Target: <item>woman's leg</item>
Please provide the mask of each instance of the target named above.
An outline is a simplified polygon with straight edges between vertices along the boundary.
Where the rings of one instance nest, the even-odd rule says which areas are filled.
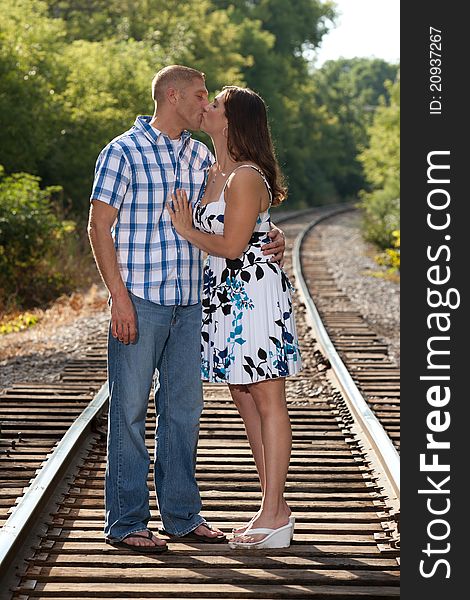
[[[277,528],[287,524],[290,515],[290,511],[284,498],[285,483],[290,459],[292,440],[291,426],[287,409],[285,394],[285,378],[280,378],[249,385],[248,388],[257,410],[260,420],[261,436],[263,452],[265,478],[261,510],[253,521],[252,528]],[[266,536],[263,535],[252,535],[245,541],[256,541]]]
[[[255,403],[247,385],[229,385],[230,393],[235,404],[244,423],[247,436],[256,466],[262,491],[264,491],[264,483],[265,479],[263,450],[261,432],[261,420]]]
[[[255,403],[247,385],[229,385],[230,393],[235,404],[244,423],[245,429],[257,470],[260,482],[261,490],[264,493],[265,481],[265,476],[264,457],[261,433],[261,420]],[[247,524],[237,529],[232,530],[234,534],[243,533],[250,523]],[[252,520],[257,516],[256,514]]]

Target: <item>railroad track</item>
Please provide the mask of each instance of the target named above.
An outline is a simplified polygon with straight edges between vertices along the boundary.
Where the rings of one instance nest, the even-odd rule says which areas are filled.
[[[225,546],[194,543],[169,543],[170,553],[154,557],[128,554],[105,545],[102,537],[105,442],[103,415],[84,431],[85,441],[76,454],[77,458],[51,478],[50,486],[56,493],[38,501],[40,514],[28,526],[29,536],[16,524],[6,523],[7,512],[71,423],[98,390],[105,379],[104,342],[91,342],[82,360],[70,362],[57,386],[14,386],[0,397],[2,432],[2,483],[8,482],[9,495],[0,497],[3,530],[0,534],[0,560],[4,559],[0,597],[15,600],[34,598],[215,598],[386,598],[399,596],[398,550],[395,542],[397,501],[368,438],[363,436],[336,379],[331,363],[311,334],[312,323],[307,307],[296,294],[295,302],[305,370],[287,381],[287,395],[293,430],[293,449],[285,496],[297,518],[293,545],[286,550],[232,551]],[[205,517],[227,531],[236,523],[246,522],[259,506],[260,492],[242,422],[223,385],[206,384],[198,456],[197,475],[203,500]],[[321,211],[312,211],[309,215],[297,216],[282,224],[291,249],[307,221]],[[153,450],[154,411],[150,408],[146,434],[149,450]],[[1,555],[7,538],[17,540],[13,555]],[[158,525],[158,515],[154,509],[150,525],[154,530]],[[62,451],[59,443],[47,463]],[[98,400],[103,400],[107,390],[101,389]],[[11,518],[22,509],[21,501]]]
[[[388,353],[387,345],[383,343],[371,325],[366,321],[350,299],[338,287],[328,267],[325,252],[316,228],[307,231],[303,242],[301,259],[303,274],[310,294],[315,300],[316,306],[330,338],[365,400],[373,411],[399,451],[400,443],[400,370]]]

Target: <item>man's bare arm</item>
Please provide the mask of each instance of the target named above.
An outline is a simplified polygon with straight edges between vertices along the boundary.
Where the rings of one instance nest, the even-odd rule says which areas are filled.
[[[120,273],[113,239],[111,233],[111,229],[117,215],[118,211],[104,202],[93,200],[90,207],[88,227],[88,234],[96,263],[101,276],[110,294],[112,302],[111,307],[111,330],[113,336],[126,344],[135,342],[137,334],[136,321],[134,308]]]

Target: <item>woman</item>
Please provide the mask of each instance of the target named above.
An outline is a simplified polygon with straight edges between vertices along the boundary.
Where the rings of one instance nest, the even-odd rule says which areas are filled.
[[[266,108],[262,99],[250,89],[228,86],[206,108],[200,127],[212,137],[217,161],[211,168],[203,198],[192,212],[184,192],[179,190],[173,197],[173,209],[167,206],[174,226],[179,234],[208,254],[204,275],[202,340],[202,379],[212,382],[226,382],[244,423],[260,479],[262,491],[261,508],[246,526],[234,531],[235,535],[228,545],[233,548],[289,547],[293,533],[294,519],[284,497],[285,484],[291,449],[291,430],[285,395],[285,377],[298,372],[301,367],[289,280],[278,264],[270,262],[262,253],[261,246],[268,241],[267,233],[270,229],[269,207],[281,203],[285,196],[268,126]]]

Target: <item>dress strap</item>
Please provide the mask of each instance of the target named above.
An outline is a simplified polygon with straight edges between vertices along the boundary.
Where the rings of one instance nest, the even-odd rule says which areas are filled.
[[[235,168],[227,179],[222,190],[222,194],[221,195],[225,192],[225,188],[231,176],[238,170],[242,168],[247,167],[251,168],[257,171],[261,176],[267,188],[269,195],[270,200],[269,205],[270,207],[273,199],[271,189],[266,177],[262,170],[257,167],[257,166],[250,164],[244,164],[246,165],[241,165]]]

